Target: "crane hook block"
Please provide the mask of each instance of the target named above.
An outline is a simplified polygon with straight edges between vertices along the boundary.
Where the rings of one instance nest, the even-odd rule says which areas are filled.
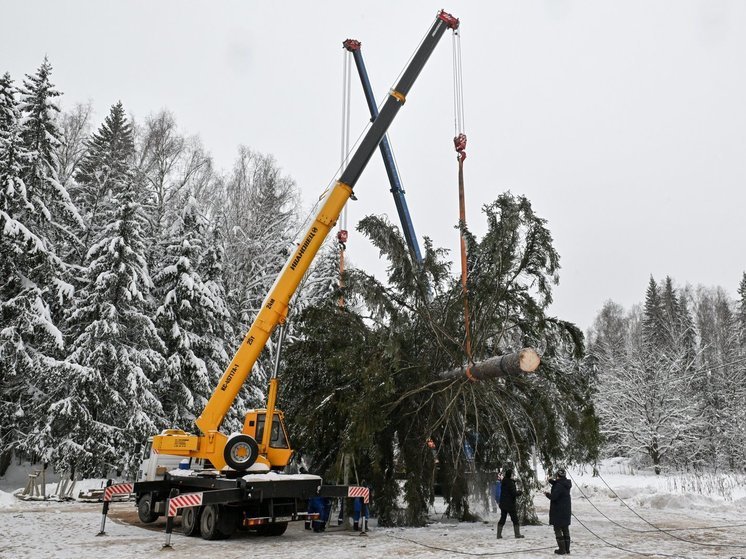
[[[343,229],[337,233],[337,238],[339,242],[343,244],[347,242],[348,240],[348,231]]]
[[[466,148],[467,138],[465,134],[462,133],[454,137],[454,143],[455,149],[458,153],[457,158],[460,160],[466,160],[466,154],[465,150]]]
[[[361,42],[357,40],[353,39],[348,39],[343,42],[343,48],[351,52],[358,50],[361,48]]]
[[[438,19],[442,20],[447,24],[449,28],[454,30],[458,29],[460,23],[459,19],[448,13],[442,10],[438,14]]]

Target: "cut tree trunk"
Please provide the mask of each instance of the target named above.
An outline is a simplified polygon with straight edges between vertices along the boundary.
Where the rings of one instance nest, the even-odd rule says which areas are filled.
[[[525,348],[520,351],[490,358],[480,362],[474,363],[469,369],[472,377],[477,380],[486,380],[536,371],[540,363],[540,358],[534,349],[530,348]],[[461,367],[440,373],[439,377],[445,379],[467,375],[467,367]]]

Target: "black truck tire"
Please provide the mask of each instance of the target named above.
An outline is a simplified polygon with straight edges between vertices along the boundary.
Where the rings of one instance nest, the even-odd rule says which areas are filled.
[[[187,507],[183,509],[182,516],[182,527],[184,535],[189,536],[196,536],[200,535],[200,524],[202,507],[194,506],[196,507]]]
[[[223,505],[214,505],[205,505],[201,513],[200,524],[200,531],[203,539],[210,540],[224,539],[230,537],[235,531],[237,527],[237,516],[235,511]]]
[[[155,522],[159,515],[154,510],[153,493],[148,493],[143,495],[138,502],[137,508],[140,521],[147,524]]]
[[[258,456],[258,445],[254,438],[248,435],[242,434],[231,437],[227,442],[223,452],[225,460],[228,466],[237,471],[245,471],[254,464]]]
[[[219,513],[219,505],[205,505],[202,511],[200,521],[200,531],[203,539],[210,540],[222,539],[224,536],[219,529],[220,522]]]
[[[274,523],[261,525],[257,528],[257,534],[261,536],[271,537],[275,537],[280,536],[284,534],[288,527],[289,522],[278,522]]]

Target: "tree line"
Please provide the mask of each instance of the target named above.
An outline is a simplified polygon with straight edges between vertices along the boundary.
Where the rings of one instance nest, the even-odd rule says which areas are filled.
[[[129,475],[136,467],[138,446],[165,427],[190,429],[290,250],[298,227],[298,193],[295,183],[283,174],[273,158],[240,146],[235,164],[229,172],[219,171],[197,137],[181,134],[172,115],[163,110],[137,122],[128,117],[121,101],[114,104],[102,123],[94,130],[90,105],[78,105],[62,113],[58,103],[60,94],[51,81],[52,65],[46,60],[18,86],[6,72],[0,80],[0,474],[14,457],[50,463],[58,470],[83,475],[105,475],[115,469]],[[275,348],[269,347],[233,410],[256,406],[264,396],[264,372]],[[308,304],[329,285],[321,267],[299,305]],[[227,420],[229,428],[239,428],[243,420],[235,410]]]
[[[658,474],[665,468],[678,470],[707,469],[741,471],[746,460],[746,308],[746,273],[737,288],[738,298],[734,300],[721,288],[676,288],[670,276],[658,283],[651,276],[645,295],[644,303],[627,310],[612,301],[605,303],[589,333],[589,351],[586,365],[592,368],[596,377],[596,400],[607,454],[634,457],[643,465],[651,465]]]

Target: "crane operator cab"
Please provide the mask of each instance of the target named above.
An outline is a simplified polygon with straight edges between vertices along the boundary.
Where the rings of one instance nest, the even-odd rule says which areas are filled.
[[[259,452],[260,457],[266,457],[267,466],[274,470],[281,470],[291,461],[293,451],[290,447],[284,420],[284,415],[280,410],[275,410],[268,447]],[[261,445],[263,440],[266,417],[266,408],[256,410],[248,410],[246,414],[242,433],[248,436]],[[260,458],[257,462],[263,462]]]
[[[229,469],[259,473],[273,470],[281,472],[290,461],[294,452],[290,447],[283,412],[276,409],[267,448],[261,448],[263,440],[266,415],[266,409],[247,410],[242,432],[234,434],[228,437],[229,442],[226,460]],[[170,429],[162,432],[159,437],[162,448],[167,441],[169,447],[184,448],[182,455],[178,456],[154,447],[152,436],[148,441],[143,453],[143,460],[137,476],[137,481],[150,481],[162,479],[166,472],[182,467],[183,457],[191,455],[181,440],[193,439],[193,435],[177,429]],[[198,470],[214,468],[208,460],[198,460],[190,459],[188,468]]]

